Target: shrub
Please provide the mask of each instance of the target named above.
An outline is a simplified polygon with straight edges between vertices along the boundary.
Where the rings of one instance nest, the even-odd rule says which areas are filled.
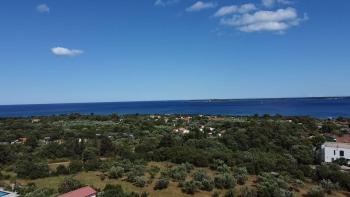
[[[181,164],[186,170],[188,173],[191,172],[192,169],[193,171],[194,167],[191,163],[186,162],[186,163]]]
[[[72,191],[81,187],[82,187],[82,185],[79,181],[72,178],[66,178],[59,184],[58,188],[58,192],[61,193],[66,193]]]
[[[32,161],[25,160],[23,161],[19,161],[16,166],[15,171],[20,178],[27,178],[34,179],[46,177],[49,175],[49,169],[47,164],[43,163],[35,163]]]
[[[37,189],[24,195],[24,197],[45,197],[53,195],[55,193],[53,189],[41,188],[42,189]]]
[[[185,179],[187,175],[187,171],[185,167],[186,166],[180,165],[178,166],[176,166],[170,169],[167,169],[161,172],[162,177],[166,178],[170,178],[174,181],[181,181],[185,180]]]
[[[168,187],[169,181],[166,179],[160,179],[155,183],[154,190],[160,190],[164,189]]]
[[[234,188],[236,184],[236,180],[235,179],[231,174],[227,173],[223,173],[223,174],[216,175],[214,178],[214,183],[216,188],[217,187],[219,189],[227,189]]]
[[[233,189],[229,189],[225,194],[224,197],[235,197],[235,193]]]
[[[204,170],[200,169],[196,171],[195,171],[193,175],[192,176],[194,181],[196,181],[200,183],[199,189],[207,191],[212,191],[214,187],[214,183],[207,174]]]
[[[71,161],[68,167],[70,173],[73,174],[77,173],[81,171],[83,166],[82,162],[77,160],[72,160],[74,161]]]
[[[121,197],[128,196],[123,190],[121,186],[119,185],[113,185],[107,184],[103,190],[103,192],[99,193],[99,197],[114,197],[116,196]]]
[[[281,178],[280,178],[268,173],[263,173],[262,175],[258,176],[257,183],[257,192],[258,196],[264,197],[277,196],[281,196],[285,197],[289,196],[293,196],[293,192],[289,191],[288,190],[288,184]]]
[[[313,186],[315,187],[312,187],[310,191],[307,191],[309,192],[305,195],[308,197],[323,197],[325,196],[325,192],[324,191],[321,187],[317,186]]]
[[[201,182],[206,179],[209,179],[209,177],[204,170],[200,169],[198,170],[197,170],[193,173],[192,178],[193,176],[193,180]]]
[[[134,183],[133,184],[138,187],[144,187],[146,185],[146,181],[144,177],[136,176],[134,180]]]
[[[151,179],[155,178],[155,176],[159,173],[160,169],[160,168],[156,166],[152,166],[148,169],[148,173],[150,174]]]
[[[198,189],[200,185],[200,183],[196,181],[190,180],[192,181],[187,181],[182,184],[182,189],[181,189],[183,193],[189,194],[193,194],[198,191]]]
[[[67,166],[65,166],[61,164],[62,165],[57,166],[56,170],[56,174],[59,175],[64,175],[69,174],[69,170],[65,167]]]
[[[256,191],[253,189],[248,188],[250,187],[245,186],[241,188],[240,191],[240,197],[256,197],[257,195]]]
[[[123,168],[118,166],[119,167],[115,167],[113,166],[108,172],[108,177],[112,179],[117,179],[122,177],[124,172],[124,169]]]
[[[200,189],[203,190],[208,191],[212,191],[214,188],[214,182],[212,180],[208,179],[205,179],[199,183],[202,185],[200,185]]]
[[[241,167],[234,170],[234,176],[236,179],[238,184],[243,185],[244,185],[248,178],[248,172],[246,168],[245,167]]]
[[[335,185],[332,181],[328,180],[322,180],[320,183],[320,185],[326,193],[331,194],[333,190],[337,190],[339,189],[339,185],[336,183]]]

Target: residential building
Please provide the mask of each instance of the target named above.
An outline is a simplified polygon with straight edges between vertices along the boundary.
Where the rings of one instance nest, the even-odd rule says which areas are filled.
[[[348,143],[329,142],[325,142],[321,147],[321,156],[323,161],[326,162],[332,162],[338,159],[343,158],[347,160],[350,160],[350,144]]]

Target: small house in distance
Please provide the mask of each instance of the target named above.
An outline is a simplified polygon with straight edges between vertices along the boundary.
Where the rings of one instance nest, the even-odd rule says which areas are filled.
[[[329,142],[326,142],[322,145],[321,150],[321,156],[323,161],[326,162],[332,162],[338,159],[343,158],[349,161],[350,159],[350,144],[348,143]]]
[[[58,196],[56,197],[95,197],[97,196],[97,192],[92,188],[89,186],[85,186],[87,187],[83,187],[79,189],[66,193]]]

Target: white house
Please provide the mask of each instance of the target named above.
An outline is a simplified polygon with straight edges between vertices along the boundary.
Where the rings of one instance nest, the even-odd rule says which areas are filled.
[[[321,149],[321,153],[322,159],[324,162],[332,162],[338,159],[343,158],[349,160],[350,160],[350,144],[348,143],[327,142],[326,142],[322,145]]]

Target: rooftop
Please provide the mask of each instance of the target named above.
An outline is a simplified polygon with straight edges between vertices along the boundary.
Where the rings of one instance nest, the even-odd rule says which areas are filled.
[[[329,147],[340,148],[350,149],[350,143],[346,143],[330,142],[326,142],[323,144],[325,147]]]
[[[337,136],[336,138],[336,142],[343,143],[350,143],[350,134],[346,134],[342,136]]]
[[[92,188],[88,186],[75,190],[58,196],[59,197],[88,197],[92,195],[96,194],[96,191]]]

